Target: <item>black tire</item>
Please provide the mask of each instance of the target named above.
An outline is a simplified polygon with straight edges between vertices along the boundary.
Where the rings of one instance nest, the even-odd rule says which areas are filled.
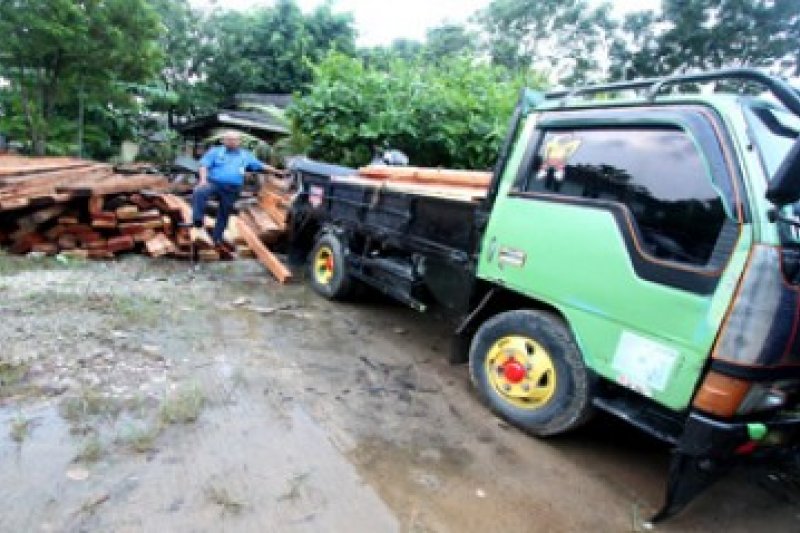
[[[547,313],[529,310],[517,310],[502,313],[490,319],[480,327],[472,341],[469,359],[471,379],[480,396],[494,412],[514,425],[535,436],[550,436],[566,432],[580,426],[590,417],[592,410],[593,377],[586,367],[577,345],[563,321]],[[493,348],[500,340],[512,336],[529,339],[545,350],[554,371],[555,377],[554,390],[550,388],[549,397],[541,401],[540,405],[533,404],[521,407],[498,390],[488,376],[487,363]],[[502,369],[497,368],[498,374],[502,376]],[[532,357],[536,356],[535,350],[530,352]]]
[[[316,242],[310,254],[308,263],[309,267],[309,275],[313,289],[319,294],[326,298],[333,300],[342,300],[351,295],[354,285],[352,277],[347,273],[347,269],[344,246],[338,237],[330,233],[324,233]],[[327,251],[332,258],[331,269],[332,273],[327,280],[319,273],[317,261],[323,250]]]

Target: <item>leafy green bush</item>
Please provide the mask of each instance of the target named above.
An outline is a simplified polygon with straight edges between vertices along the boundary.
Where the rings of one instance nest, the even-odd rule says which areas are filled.
[[[393,59],[382,68],[368,67],[360,60],[332,52],[315,70],[315,80],[306,95],[298,96],[289,113],[295,139],[302,139],[308,157],[351,166],[365,165],[370,161],[374,147],[389,147],[407,152],[413,165],[479,169],[488,169],[493,165],[519,91],[525,85],[541,85],[541,79],[526,79],[499,68],[463,59],[444,59],[435,63],[413,60]]]

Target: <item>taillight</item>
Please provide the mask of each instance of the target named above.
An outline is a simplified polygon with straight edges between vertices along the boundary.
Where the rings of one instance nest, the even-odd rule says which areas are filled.
[[[727,376],[711,371],[705,378],[700,389],[695,397],[693,405],[698,409],[712,415],[727,418],[734,416],[751,387],[750,382]]]
[[[788,406],[795,399],[800,384],[795,380],[784,380],[776,382],[760,383],[753,383],[740,379],[727,376],[711,371],[704,380],[694,400],[694,407],[707,413],[721,417],[727,418],[777,410]]]

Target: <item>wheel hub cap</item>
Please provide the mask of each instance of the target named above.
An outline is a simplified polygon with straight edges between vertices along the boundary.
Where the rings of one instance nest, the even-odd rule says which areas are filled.
[[[497,340],[489,349],[485,362],[486,375],[494,391],[505,401],[519,408],[528,409],[539,409],[550,401],[556,390],[556,371],[554,363],[549,353],[541,344],[529,337],[518,335],[511,335]]]

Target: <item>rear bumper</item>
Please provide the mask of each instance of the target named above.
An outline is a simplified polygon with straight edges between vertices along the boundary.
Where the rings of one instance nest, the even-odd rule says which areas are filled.
[[[677,447],[678,452],[696,457],[725,458],[755,454],[761,455],[779,455],[800,446],[800,417],[777,417],[766,421],[748,422],[721,421],[695,411],[690,414]]]

